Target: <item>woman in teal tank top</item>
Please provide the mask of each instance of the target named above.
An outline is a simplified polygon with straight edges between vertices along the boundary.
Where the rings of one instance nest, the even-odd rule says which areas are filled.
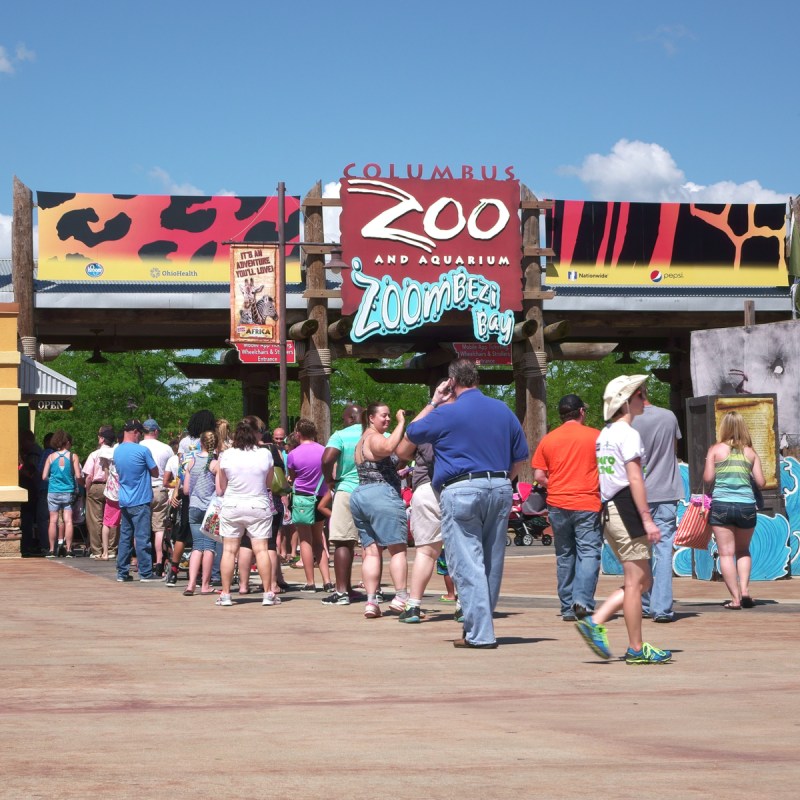
[[[752,561],[749,548],[756,522],[756,507],[753,485],[763,489],[765,482],[759,457],[752,446],[752,440],[745,421],[738,412],[727,412],[721,420],[718,431],[718,441],[708,450],[703,477],[705,484],[714,483],[710,519],[718,551],[720,569],[731,598],[723,607],[733,610],[753,607],[754,603],[749,590],[749,584]]]
[[[51,558],[58,555],[62,545],[56,542],[59,512],[63,515],[65,536],[64,546],[67,558],[72,556],[73,525],[72,516],[72,504],[74,503],[78,487],[82,482],[81,469],[78,457],[68,449],[72,442],[70,435],[59,429],[52,435],[51,444],[55,451],[48,458],[43,469],[42,480],[48,482],[49,540],[49,549],[47,556]]]

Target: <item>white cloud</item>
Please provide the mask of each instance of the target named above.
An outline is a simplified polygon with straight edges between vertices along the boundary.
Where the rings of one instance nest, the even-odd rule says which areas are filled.
[[[12,249],[12,224],[13,216],[0,213],[0,259],[11,259]],[[38,259],[38,225],[34,225],[33,232],[33,253],[34,259]]]
[[[11,234],[12,216],[0,213],[0,259],[9,259],[11,256]]]
[[[179,183],[174,180],[167,171],[160,167],[154,167],[147,172],[151,178],[161,185],[166,194],[170,195],[185,196],[205,196],[207,193],[190,183]]]
[[[676,25],[662,25],[657,28],[651,33],[640,36],[640,41],[647,42],[654,42],[662,48],[666,55],[671,57],[677,54],[679,47],[679,43],[687,39],[691,40],[697,38],[691,30],[682,25],[678,24]]]
[[[0,46],[0,73],[13,74],[15,70],[12,62],[5,48],[5,47]]]
[[[36,53],[26,47],[25,43],[19,43],[16,48],[16,60],[20,62],[24,62],[26,61],[31,62],[36,60]]]
[[[339,223],[341,211],[341,207],[323,207],[323,223],[324,235],[326,242],[340,242],[341,238],[340,227]],[[332,182],[325,184],[323,189],[322,196],[326,198],[333,197],[339,198],[341,185],[340,182]]]
[[[746,203],[786,202],[788,194],[765,188],[755,179],[741,184],[725,180],[706,186],[689,180],[668,151],[658,144],[620,139],[606,155],[595,153],[587,155],[580,167],[565,167],[560,172],[577,176],[589,188],[592,199],[616,201],[662,202],[728,202]]]

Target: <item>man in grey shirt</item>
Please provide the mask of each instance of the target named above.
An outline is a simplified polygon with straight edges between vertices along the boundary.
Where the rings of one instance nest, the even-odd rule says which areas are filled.
[[[652,564],[653,582],[651,591],[642,594],[643,611],[657,622],[666,623],[673,621],[672,559],[673,555],[673,541],[676,529],[677,501],[684,496],[684,488],[676,454],[677,442],[682,438],[676,417],[671,411],[657,407],[646,401],[643,414],[635,418],[632,424],[643,439],[646,455],[645,486],[652,516],[661,533],[661,540],[653,548]]]

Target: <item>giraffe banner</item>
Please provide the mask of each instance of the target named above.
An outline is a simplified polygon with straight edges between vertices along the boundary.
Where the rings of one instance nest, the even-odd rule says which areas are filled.
[[[700,204],[557,201],[546,217],[547,243],[556,253],[548,267],[546,281],[550,285],[602,286],[659,286],[748,287],[787,286],[788,276],[785,248],[786,226],[786,206],[782,204]]]
[[[239,352],[241,361],[252,363],[277,363],[280,359],[279,317],[284,313],[279,296],[279,279],[278,246],[231,244],[230,249],[231,341]],[[287,352],[287,362],[294,360],[293,341],[291,352]]]

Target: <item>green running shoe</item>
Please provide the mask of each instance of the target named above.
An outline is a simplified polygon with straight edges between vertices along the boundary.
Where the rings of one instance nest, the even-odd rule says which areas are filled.
[[[661,664],[670,662],[672,655],[671,651],[661,650],[645,642],[642,646],[641,650],[637,652],[629,647],[626,652],[625,657],[626,664]]]
[[[398,618],[400,622],[413,624],[420,623],[424,615],[421,611],[420,607],[409,604],[400,614]]]
[[[590,616],[577,621],[576,624],[578,631],[592,651],[602,658],[607,660],[611,658],[611,653],[608,641],[606,628],[602,625],[594,623]]]

